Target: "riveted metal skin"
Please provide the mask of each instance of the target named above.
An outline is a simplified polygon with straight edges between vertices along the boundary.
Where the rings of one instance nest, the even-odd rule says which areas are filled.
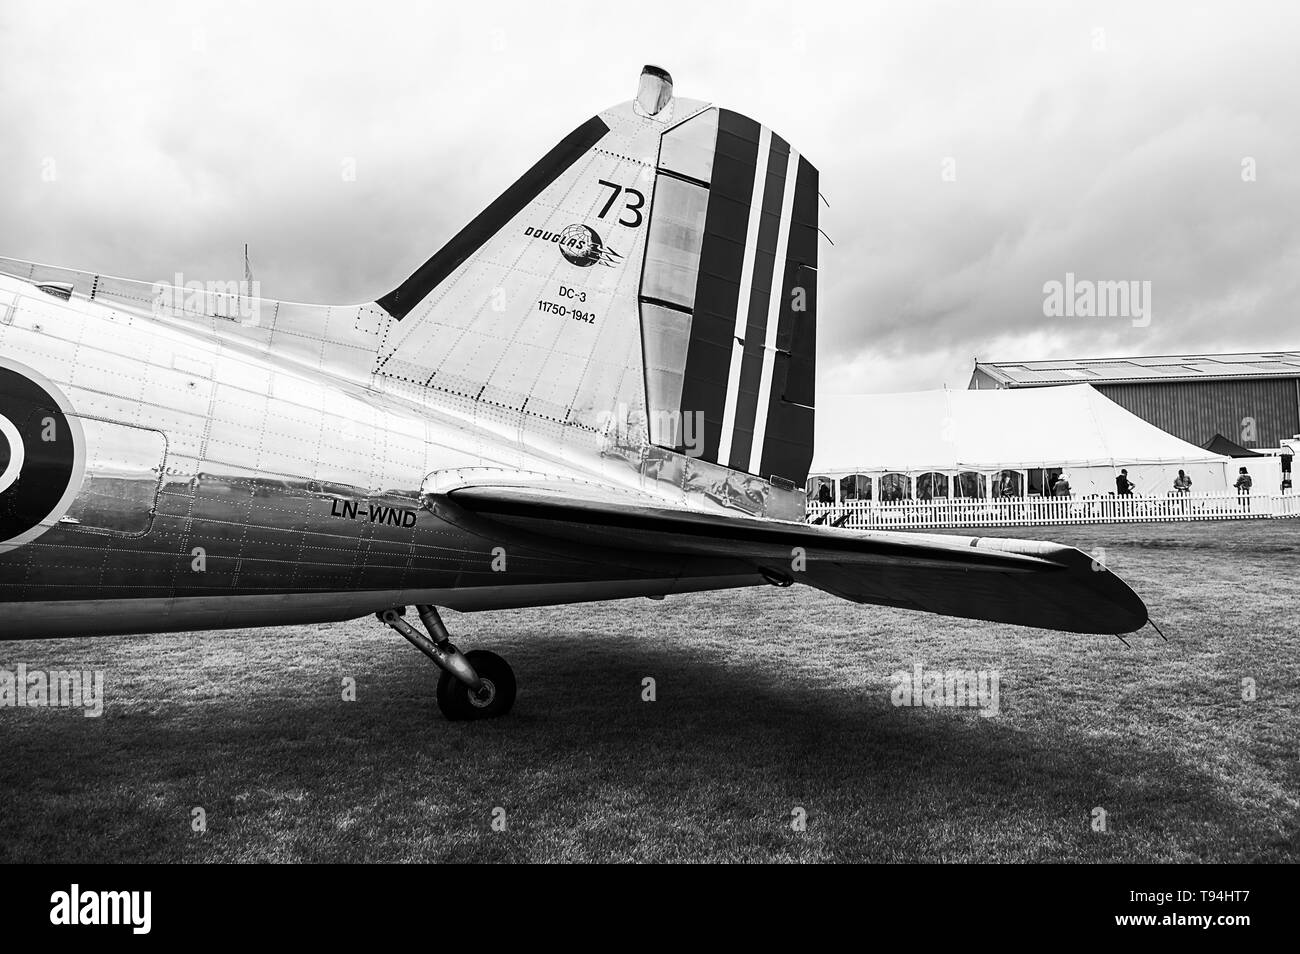
[[[624,102],[578,128],[396,289],[375,302],[334,307],[249,297],[246,290],[136,281],[0,258],[0,640],[342,621],[415,604],[473,611],[689,592],[798,580],[859,601],[1086,632],[1127,632],[1146,622],[1145,606],[1111,573],[1089,573],[1085,555],[1049,544],[834,531],[804,524],[803,478],[810,457],[815,309],[815,171],[793,148],[750,119],[666,94],[661,83],[649,107]]]

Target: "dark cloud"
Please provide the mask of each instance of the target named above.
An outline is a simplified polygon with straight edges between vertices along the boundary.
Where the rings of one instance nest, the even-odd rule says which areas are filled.
[[[822,245],[821,362],[824,389],[849,392],[966,385],[971,360],[1297,347],[1294,308],[1300,275],[1299,61],[1293,48],[1300,16],[1287,4],[745,4],[582,4],[210,3],[113,5],[22,0],[0,6],[1,253],[140,278],[238,276],[246,240],[265,295],[307,301],[365,301],[389,290],[563,134],[598,109],[631,95],[641,63],[657,62],[674,72],[679,93],[747,111],[794,141],[822,171],[823,225],[836,246]],[[1153,321],[1143,329],[1121,320],[1044,318],[1042,285],[1070,271],[1081,278],[1152,282]],[[1242,181],[1242,162],[1255,163],[1256,181]]]

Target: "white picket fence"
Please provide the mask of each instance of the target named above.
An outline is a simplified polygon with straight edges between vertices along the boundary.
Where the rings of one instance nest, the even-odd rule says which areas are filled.
[[[977,499],[965,498],[885,502],[854,500],[835,504],[809,503],[807,509],[810,523],[824,516],[821,522],[856,529],[936,528],[959,527],[1251,519],[1300,516],[1300,496],[1292,494],[1253,494],[1240,496],[1235,492],[1215,494],[1195,494],[1161,497],[1021,498]]]

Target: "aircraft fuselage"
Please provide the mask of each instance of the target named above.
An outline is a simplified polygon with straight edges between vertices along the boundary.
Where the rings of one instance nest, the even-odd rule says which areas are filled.
[[[530,454],[502,432],[424,399],[410,400],[373,381],[365,383],[289,361],[179,320],[152,319],[87,302],[61,302],[19,281],[0,277],[15,301],[8,308],[0,372],[13,382],[30,381],[63,408],[37,407],[41,399],[4,394],[0,415],[35,428],[24,442],[30,468],[42,444],[39,424],[58,414],[49,445],[69,440],[77,451],[21,475],[19,480],[70,487],[71,497],[45,517],[50,526],[29,541],[9,530],[0,534],[0,632],[7,639],[311,622],[352,618],[393,606],[429,602],[466,611],[760,584],[752,569],[719,561],[695,566],[609,559],[573,545],[547,544],[544,552],[499,527],[469,528],[440,519],[421,504],[427,476],[460,468],[572,469],[563,462]]]

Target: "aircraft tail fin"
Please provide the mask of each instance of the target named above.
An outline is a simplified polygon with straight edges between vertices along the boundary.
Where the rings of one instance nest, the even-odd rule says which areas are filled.
[[[668,73],[647,66],[636,99],[604,111],[569,134],[399,286],[374,303],[388,315],[373,372],[402,386],[434,390],[525,441],[598,452],[640,446],[715,464],[742,479],[777,483],[788,491],[804,484],[812,454],[817,248],[817,170],[785,140],[740,113],[674,97]]]

